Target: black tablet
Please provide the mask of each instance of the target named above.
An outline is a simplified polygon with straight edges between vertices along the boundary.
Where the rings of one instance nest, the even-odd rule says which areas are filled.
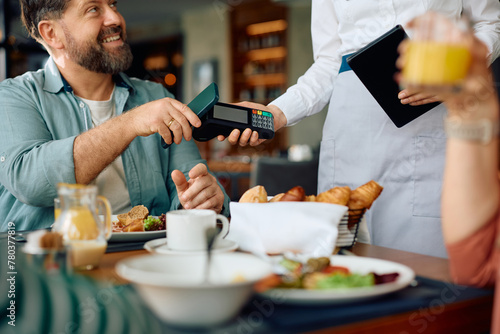
[[[396,126],[401,127],[414,120],[439,104],[440,103],[432,103],[418,106],[402,105],[398,96],[400,89],[398,83],[394,80],[394,76],[397,72],[396,63],[399,54],[397,49],[399,45],[407,36],[402,26],[398,25],[347,58],[347,62],[351,68]]]

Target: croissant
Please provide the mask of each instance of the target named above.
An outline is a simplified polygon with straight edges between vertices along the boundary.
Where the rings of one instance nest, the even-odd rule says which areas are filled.
[[[319,202],[331,203],[332,204],[347,205],[351,194],[351,189],[347,186],[342,187],[335,187],[321,193],[316,196],[316,201]]]
[[[279,202],[281,199],[285,194],[286,193],[280,193],[276,195],[268,202]]]
[[[309,195],[307,196],[306,196],[304,201],[309,202],[316,202],[317,200],[316,201],[316,196],[314,195]]]
[[[266,203],[267,201],[267,192],[263,186],[259,185],[256,186],[251,188],[246,191],[241,197],[239,201],[241,203]]]
[[[370,209],[372,204],[378,197],[384,188],[376,182],[372,180],[367,183],[355,189],[351,192],[350,198],[347,204],[350,210],[363,209]]]
[[[286,192],[280,200],[281,201],[304,201],[305,197],[306,197],[304,189],[300,186],[295,186]]]

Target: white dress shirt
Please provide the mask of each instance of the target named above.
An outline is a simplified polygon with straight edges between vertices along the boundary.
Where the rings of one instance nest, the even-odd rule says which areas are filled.
[[[442,104],[401,128],[396,127],[352,71],[338,73],[342,56],[356,51],[398,24],[404,25],[413,18],[430,10],[438,12],[456,20],[465,12],[474,24],[475,32],[487,45],[491,51],[491,59],[495,59],[500,53],[500,4],[497,0],[312,0],[312,37],[315,62],[299,80],[297,84],[289,88],[286,93],[271,103],[283,110],[290,126],[330,105],[323,129],[318,175],[318,193],[335,186],[348,186],[353,189],[371,180],[379,182],[385,189],[364,217],[369,230],[371,242],[377,245],[430,255],[446,257],[446,252],[442,236],[440,199],[446,142],[442,123],[446,110]],[[361,231],[357,233],[360,241],[367,240]]]
[[[337,76],[342,56],[356,51],[398,24],[404,25],[415,17],[428,11],[438,12],[452,19],[459,19],[463,13],[469,18],[473,25],[476,34],[488,47],[490,51],[490,59],[495,60],[500,54],[500,2],[496,0],[312,0],[312,20],[311,29],[313,45],[314,63],[303,76],[299,78],[297,84],[289,88],[286,93],[270,103],[279,107],[287,117],[288,125],[295,124],[304,118],[319,112],[330,102],[334,82]],[[411,31],[406,32],[411,38]]]

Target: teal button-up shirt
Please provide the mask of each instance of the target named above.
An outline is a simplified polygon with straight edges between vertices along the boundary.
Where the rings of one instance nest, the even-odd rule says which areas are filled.
[[[7,79],[0,83],[0,231],[6,231],[8,222],[14,222],[17,230],[23,230],[49,227],[54,221],[53,200],[57,195],[57,183],[75,183],[73,151],[73,142],[79,134],[92,128],[90,111],[87,105],[75,96],[71,88],[61,75],[51,57],[43,69],[33,72],[28,72],[21,76],[11,79]],[[174,169],[180,170],[187,176],[190,169],[200,162],[207,164],[202,158],[194,141],[184,141],[178,145],[173,144],[166,151],[160,146],[160,135],[155,134],[147,137],[136,137],[122,154],[127,185],[132,206],[142,204],[149,208],[151,215],[158,215],[177,208],[180,205],[175,186],[170,175]],[[115,98],[117,115],[153,100],[173,96],[160,84],[128,77],[121,73],[114,78],[116,83]],[[229,216],[229,197],[224,192],[225,198],[223,214]]]

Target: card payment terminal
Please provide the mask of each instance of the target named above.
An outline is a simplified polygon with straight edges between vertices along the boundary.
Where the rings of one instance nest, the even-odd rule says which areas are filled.
[[[242,131],[248,128],[259,133],[259,138],[264,139],[270,139],[274,137],[274,121],[273,116],[270,112],[253,109],[235,105],[218,102],[201,118],[203,124],[198,128],[193,128],[193,137],[199,141],[207,141],[219,135],[224,135],[226,138],[234,129],[238,129]]]
[[[202,122],[202,125],[198,128],[193,128],[193,138],[198,141],[207,141],[212,139],[219,135],[223,135],[227,137],[234,129],[239,129],[242,131],[248,128],[259,133],[259,138],[264,139],[272,139],[274,136],[274,119],[272,113],[268,112],[225,103],[218,102],[219,97],[218,92],[218,86],[214,83],[212,83],[199,94],[188,105],[193,112],[196,113]],[[165,143],[161,138],[163,148],[167,149],[170,145]]]

